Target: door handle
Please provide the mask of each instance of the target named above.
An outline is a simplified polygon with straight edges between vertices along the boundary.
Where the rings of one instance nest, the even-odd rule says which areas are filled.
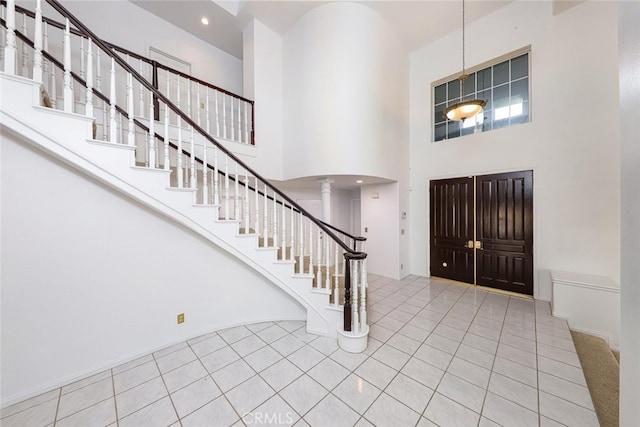
[[[482,250],[483,250],[482,246],[482,242],[480,241],[475,241],[475,249]]]
[[[466,243],[465,243],[464,247],[466,248],[473,249],[474,247],[474,241],[472,240],[470,240]]]

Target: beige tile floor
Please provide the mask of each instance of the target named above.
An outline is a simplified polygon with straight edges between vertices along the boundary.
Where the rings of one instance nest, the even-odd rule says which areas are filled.
[[[414,276],[397,281],[371,275],[369,285],[369,317],[371,328],[367,352],[353,355],[340,350],[334,340],[305,333],[305,322],[287,321],[252,324],[219,331],[181,343],[1,410],[1,426],[228,426],[232,425],[389,426],[599,426],[566,321],[551,316],[549,304],[490,292],[440,280]]]

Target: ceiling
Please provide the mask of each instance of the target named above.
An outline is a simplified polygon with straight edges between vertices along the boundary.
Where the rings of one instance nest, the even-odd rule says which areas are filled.
[[[256,19],[277,33],[283,35],[308,11],[330,1],[298,0],[225,0],[221,1],[205,0],[128,0],[140,7],[242,60],[242,31],[251,20]],[[386,21],[411,52],[412,51],[461,27],[462,21],[462,0],[363,0],[353,2],[363,4],[377,11]],[[476,20],[512,2],[514,0],[466,0],[465,5],[466,23]],[[208,26],[201,25],[201,17],[207,17],[210,22]]]

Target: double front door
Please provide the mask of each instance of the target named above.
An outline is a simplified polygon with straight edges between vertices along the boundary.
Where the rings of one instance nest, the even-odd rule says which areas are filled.
[[[532,171],[515,172],[430,181],[430,275],[533,296],[533,184]]]

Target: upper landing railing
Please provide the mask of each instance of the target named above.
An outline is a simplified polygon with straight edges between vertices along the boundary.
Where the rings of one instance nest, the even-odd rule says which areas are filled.
[[[6,0],[2,22],[7,31],[0,32],[4,48],[0,50],[4,73],[20,75],[39,83],[53,107],[92,118],[95,125],[88,138],[104,140],[108,143],[126,145],[135,150],[136,166],[171,171],[171,186],[193,193],[193,204],[213,206],[218,213],[213,219],[238,222],[238,233],[257,235],[259,246],[274,248],[280,261],[293,263],[295,274],[312,276],[314,290],[327,294],[327,304],[344,311],[344,331],[362,333],[367,325],[366,302],[366,256],[363,239],[348,235],[316,219],[289,197],[245,164],[213,137],[211,115],[195,117],[156,88],[111,46],[103,42],[56,0],[46,0],[65,21],[63,28],[51,25],[42,17],[41,0],[37,0],[32,16],[23,14],[22,31],[16,31],[15,0]],[[82,37],[73,39],[71,25]],[[160,121],[155,121],[156,111],[160,111]]]
[[[214,137],[244,144],[255,145],[255,113],[253,101],[224,89],[126,49],[104,40],[105,45],[117,52],[150,83],[185,112],[199,123],[210,122],[210,132]],[[86,35],[74,28],[70,28],[72,43],[79,45],[79,76],[85,79],[87,64],[85,60],[88,41]],[[15,12],[21,16],[21,32],[26,35],[31,22],[35,19],[35,12],[16,5]],[[64,30],[65,24],[43,16],[43,43],[49,44],[49,28]],[[149,112],[144,98],[145,90],[141,86],[134,89],[134,96],[137,96],[138,110]],[[96,89],[100,90],[102,79],[100,63],[101,59],[100,51],[96,51],[97,68]],[[164,115],[157,98],[154,97],[154,118],[159,121]],[[20,59],[22,68],[28,60],[24,56]],[[6,4],[6,0],[2,0],[2,5]]]

